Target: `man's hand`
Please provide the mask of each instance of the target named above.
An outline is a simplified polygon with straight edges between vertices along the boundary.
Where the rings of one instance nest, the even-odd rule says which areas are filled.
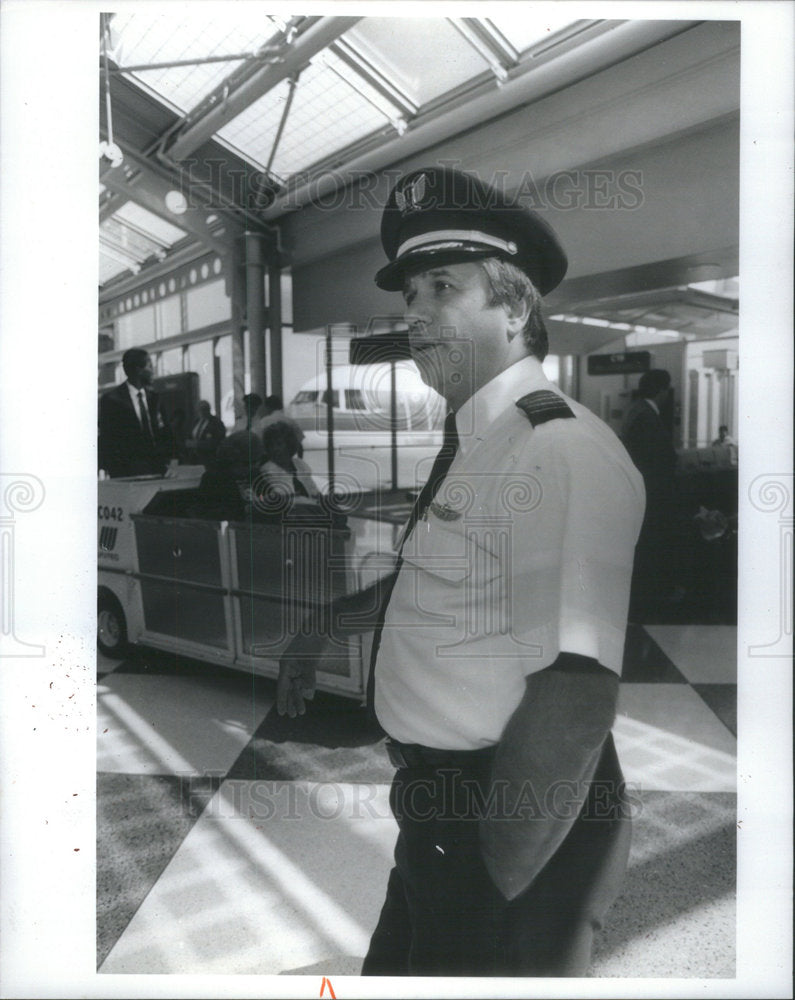
[[[293,638],[280,659],[280,667],[277,685],[277,709],[280,715],[288,714],[291,718],[306,713],[305,701],[314,697],[316,665],[330,643],[343,649],[347,638],[373,629],[381,618],[383,606],[388,597],[396,575],[395,571],[363,590],[345,596],[336,600],[325,615],[321,615],[314,620],[309,614],[304,622],[304,630]]]

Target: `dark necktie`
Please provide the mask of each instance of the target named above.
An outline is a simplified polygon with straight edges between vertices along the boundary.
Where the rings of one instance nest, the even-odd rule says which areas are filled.
[[[142,427],[149,441],[153,442],[153,435],[143,391],[139,390],[137,394],[139,402],[140,416]]]
[[[443,443],[432,467],[429,477],[419,494],[409,515],[391,581],[387,584],[382,605],[382,615],[374,631],[367,687],[367,705],[371,720],[377,724],[374,707],[375,667],[383,626],[383,620],[402,562],[402,548],[418,520],[423,517],[447,474],[458,449],[458,436],[455,421],[455,414],[450,412],[445,419]]]
[[[418,520],[422,518],[436,494],[450,467],[457,452],[458,446],[458,436],[455,421],[455,414],[451,412],[445,418],[443,444],[434,462],[428,479],[419,494],[411,511],[403,536],[404,543]]]

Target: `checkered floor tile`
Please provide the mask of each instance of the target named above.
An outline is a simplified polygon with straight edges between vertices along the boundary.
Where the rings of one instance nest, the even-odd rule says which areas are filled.
[[[293,720],[277,716],[273,681],[141,649],[123,661],[98,658],[98,967],[100,972],[289,973],[357,975],[380,906],[396,831],[386,797],[393,771],[362,707],[337,696],[318,695],[306,716]],[[625,775],[639,809],[628,880],[594,956],[594,976],[719,976],[733,974],[733,907],[736,728],[735,629],[723,626],[634,626],[628,632],[615,738]],[[714,946],[708,954],[692,945],[693,929],[707,926]]]

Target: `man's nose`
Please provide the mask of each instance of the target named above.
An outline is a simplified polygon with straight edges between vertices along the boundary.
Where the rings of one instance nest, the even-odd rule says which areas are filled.
[[[425,325],[425,321],[413,309],[404,311],[404,320],[408,326],[410,331],[422,329]]]
[[[404,319],[410,328],[421,327],[427,325],[430,321],[429,311],[424,305],[419,295],[412,297],[410,302],[406,303],[404,310]]]

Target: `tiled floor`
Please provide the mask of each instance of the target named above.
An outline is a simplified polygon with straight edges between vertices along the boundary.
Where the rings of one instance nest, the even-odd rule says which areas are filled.
[[[357,975],[380,907],[396,833],[386,796],[393,771],[359,707],[340,698],[319,694],[306,717],[292,721],[276,715],[273,682],[159,653],[139,651],[123,662],[100,659],[98,702],[98,966],[101,973],[227,973]],[[625,774],[637,803],[630,871],[594,953],[593,977],[730,977],[734,975],[736,631],[732,626],[658,626],[630,626],[615,737]]]

